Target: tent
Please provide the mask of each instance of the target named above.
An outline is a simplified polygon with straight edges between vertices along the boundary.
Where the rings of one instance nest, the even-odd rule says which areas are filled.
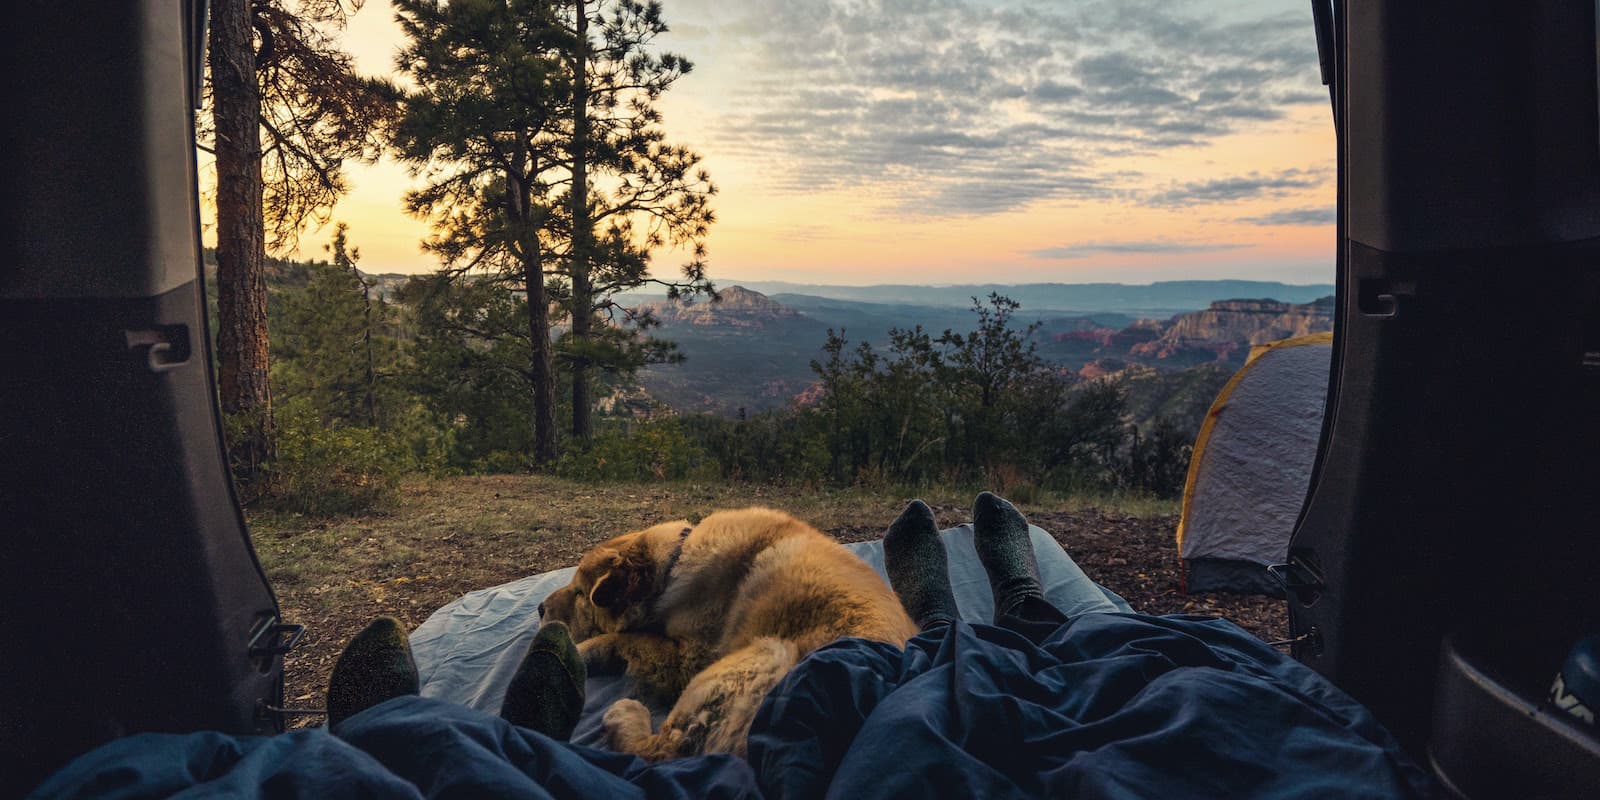
[[[1282,595],[1282,589],[1264,567],[1285,562],[1288,543],[1307,492],[1321,432],[1332,349],[1332,333],[1320,333],[1254,346],[1244,365],[1223,388],[1209,410],[1197,438],[1186,479],[1176,543],[1184,562],[1186,591],[1229,591]]]

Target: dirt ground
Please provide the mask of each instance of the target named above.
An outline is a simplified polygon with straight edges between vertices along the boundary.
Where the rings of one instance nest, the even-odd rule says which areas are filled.
[[[257,550],[277,592],[285,621],[308,626],[301,646],[286,658],[286,700],[289,707],[322,707],[329,673],[344,643],[375,616],[389,613],[413,628],[441,606],[466,592],[576,563],[583,552],[605,538],[662,521],[699,518],[716,509],[760,504],[785,509],[845,542],[877,538],[909,499],[881,492],[730,485],[588,485],[535,476],[488,476],[408,481],[396,508],[378,515],[326,519],[258,512],[250,520]],[[1091,577],[1126,598],[1138,610],[1149,613],[1190,613],[1223,616],[1269,642],[1287,637],[1286,609],[1281,599],[1225,594],[1183,595],[1173,536],[1177,520],[1171,504],[1113,499],[1102,501],[1046,498],[1018,505],[1030,521],[1051,533]],[[970,521],[971,495],[924,494],[944,528]],[[296,724],[317,724],[317,717],[298,717]]]

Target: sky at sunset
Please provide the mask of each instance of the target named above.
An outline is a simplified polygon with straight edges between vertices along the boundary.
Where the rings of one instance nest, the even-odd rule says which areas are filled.
[[[1242,278],[1318,283],[1333,281],[1334,143],[1326,90],[1319,85],[1310,10],[1306,3],[1251,0],[663,0],[670,33],[657,42],[696,64],[662,101],[669,138],[698,150],[721,191],[714,203],[719,219],[708,240],[711,277],[723,286],[732,279],[851,284],[889,283],[1066,282]],[[349,170],[354,191],[337,207],[368,272],[425,272],[437,265],[417,248],[427,226],[403,214],[400,197],[413,182],[403,167],[388,162]],[[389,74],[399,34],[386,1],[368,0],[345,35],[362,71]],[[320,258],[330,230],[306,233],[299,253]],[[654,261],[657,272],[675,272],[681,255],[663,252]]]

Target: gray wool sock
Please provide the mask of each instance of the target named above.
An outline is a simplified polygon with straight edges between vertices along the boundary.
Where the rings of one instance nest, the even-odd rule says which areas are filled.
[[[891,585],[914,622],[924,631],[933,625],[952,623],[958,614],[949,579],[947,556],[932,510],[921,500],[913,500],[891,525],[884,538],[885,564]]]
[[[996,618],[1013,612],[1031,599],[1043,600],[1043,594],[1027,521],[1011,503],[989,492],[983,492],[976,499],[973,511],[976,550],[988,576],[993,594]]]
[[[586,667],[564,622],[550,621],[541,626],[513,677],[503,698],[501,716],[511,723],[543,733],[559,741],[569,741],[581,715],[585,700]]]
[[[327,713],[330,727],[359,712],[396,697],[419,694],[419,676],[403,626],[393,617],[383,616],[377,618],[351,640],[339,657],[331,674],[327,694]]]

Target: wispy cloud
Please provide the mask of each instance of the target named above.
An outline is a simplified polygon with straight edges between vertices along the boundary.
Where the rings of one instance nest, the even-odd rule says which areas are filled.
[[[1288,209],[1255,216],[1239,218],[1240,222],[1264,226],[1315,226],[1332,225],[1336,223],[1336,209],[1332,207],[1314,207],[1312,208]]]
[[[1165,240],[1090,242],[1027,251],[1026,255],[1041,259],[1076,259],[1099,255],[1154,254],[1190,254],[1247,248],[1253,245],[1237,243],[1190,243]]]
[[[775,190],[787,192],[868,187],[896,213],[942,216],[1004,212],[1047,198],[1091,200],[1125,196],[1137,173],[1109,171],[1106,159],[1199,144],[1285,114],[1293,105],[1327,101],[1317,91],[1315,45],[1308,13],[1269,3],[1221,14],[1215,4],[1180,0],[1101,0],[1067,3],[1052,0],[748,0],[722,13],[716,26],[725,52],[747,60],[737,74],[760,77],[730,86],[710,143],[719,152],[762,165]]]
[[[1240,176],[1188,182],[1175,182],[1143,199],[1144,204],[1160,207],[1181,207],[1205,204],[1230,202],[1248,199],[1280,197],[1302,190],[1319,186],[1326,180],[1326,176],[1317,172],[1295,169],[1291,169],[1274,174],[1263,174],[1255,172]]]
[[[795,243],[803,243],[835,239],[839,238],[840,234],[831,226],[816,224],[789,224],[775,229],[772,233],[773,240]]]

